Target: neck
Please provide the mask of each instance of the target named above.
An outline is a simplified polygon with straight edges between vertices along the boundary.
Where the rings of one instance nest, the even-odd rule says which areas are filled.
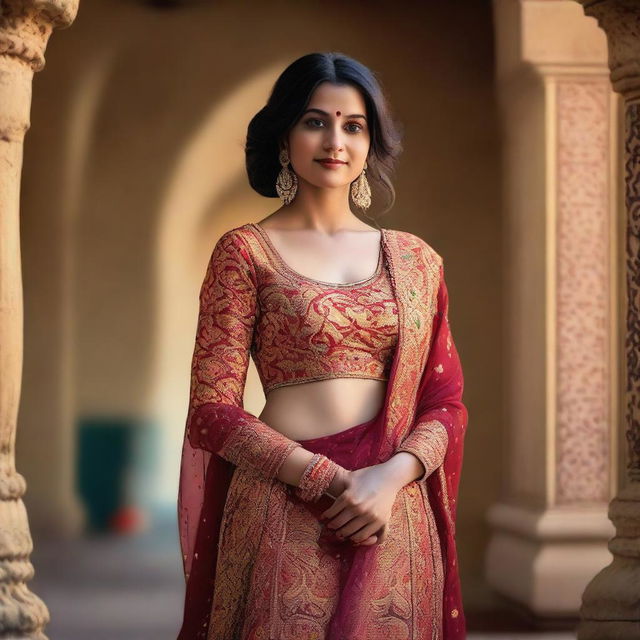
[[[361,230],[365,225],[354,215],[349,206],[349,195],[350,185],[333,188],[320,188],[300,180],[297,193],[294,201],[283,209],[300,224],[300,228],[313,230],[330,235],[339,231],[353,229]]]

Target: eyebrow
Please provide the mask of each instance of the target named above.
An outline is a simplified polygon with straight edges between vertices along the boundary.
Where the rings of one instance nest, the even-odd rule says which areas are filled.
[[[316,112],[320,114],[325,116],[329,116],[329,113],[320,109],[316,108],[309,108],[302,114],[303,116],[308,113],[311,112]],[[367,117],[361,114],[350,114],[343,117],[350,118],[363,118],[365,121]]]

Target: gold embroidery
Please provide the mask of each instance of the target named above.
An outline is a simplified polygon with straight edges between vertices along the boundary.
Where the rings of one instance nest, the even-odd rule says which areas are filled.
[[[386,417],[385,432],[390,443],[397,442],[411,428],[415,414],[419,381],[428,355],[433,319],[437,306],[437,297],[442,259],[432,248],[420,238],[410,233],[386,231],[384,239],[388,254],[388,265],[395,295],[398,301],[399,331],[397,360],[401,363],[412,363],[398,368],[389,392],[391,399]],[[408,262],[400,266],[395,263],[398,256]],[[411,294],[417,290],[424,292],[421,296]]]
[[[436,420],[432,420],[424,423],[417,423],[396,450],[396,452],[403,451],[411,453],[417,457],[426,469],[422,476],[417,479],[419,481],[425,481],[427,477],[442,465],[448,448],[448,432],[442,423]]]
[[[447,481],[443,466],[440,466],[438,470],[441,489],[443,496],[443,503],[445,508],[445,512],[451,528],[455,535],[455,524],[453,520],[449,498],[448,496]]]
[[[287,486],[248,467],[237,467],[227,497],[220,534],[215,587],[208,638],[236,637],[242,630],[267,638],[271,624],[275,624],[282,638],[322,637],[337,603],[341,563],[340,554],[332,552],[320,542],[321,525],[304,504],[296,500]],[[353,613],[353,629],[363,630],[380,634],[380,625],[389,619],[388,638],[399,632],[406,638],[440,638],[442,618],[443,568],[436,524],[423,483],[413,482],[402,489],[393,507],[387,541],[375,550],[376,579],[361,600],[369,605]],[[435,313],[441,258],[419,238],[408,233],[385,230],[383,240],[394,294],[398,297],[399,331],[403,332],[402,353],[396,355],[399,363],[385,421],[386,432],[398,440],[411,429],[415,415],[418,383],[427,358],[433,317]],[[413,577],[408,583],[396,578],[408,574]],[[401,270],[394,267],[398,259],[404,260]]]
[[[257,590],[265,588],[265,580],[256,581],[253,576],[253,568],[259,557],[265,553],[265,548],[277,550],[279,542],[282,538],[288,497],[284,483],[274,479],[268,479],[250,469],[237,467],[234,471],[227,495],[219,537],[215,586],[207,638],[211,640],[237,637],[247,614],[246,607],[247,599]],[[275,582],[277,576],[269,575],[270,584]],[[269,556],[273,566],[273,556]]]
[[[275,250],[260,225],[248,224],[237,229],[250,251],[259,284],[257,295],[259,310],[250,350],[265,393],[279,387],[332,378],[359,378],[388,380],[398,337],[398,315],[397,304],[385,260],[385,246],[384,237],[388,230],[383,230],[378,268],[375,275],[357,283],[325,283],[309,278],[289,269]]]
[[[343,371],[338,373],[330,372],[315,376],[306,377],[302,380],[292,380],[279,383],[275,383],[263,388],[265,395],[277,388],[321,380],[336,378],[354,378],[365,379],[388,380],[388,374],[383,375],[379,374],[373,375],[364,375],[360,372],[356,372],[348,373]]]
[[[289,640],[324,636],[338,602],[341,565],[339,546],[327,545],[322,538],[322,526],[302,502],[294,499],[281,483],[267,480],[247,470],[239,469],[232,480],[226,508],[231,515],[226,519],[219,557],[211,622],[208,632],[210,639],[237,637],[241,631],[251,636]],[[376,548],[375,565],[376,578],[360,601],[367,604],[353,611],[352,627],[343,630],[346,637],[367,638],[372,634],[423,640],[440,637],[443,581],[441,553],[434,516],[422,490],[416,483],[411,483],[400,491],[392,509],[388,540]],[[398,580],[398,576],[409,576],[410,580]],[[261,533],[248,536],[248,531]]]
[[[432,640],[441,640],[443,613],[444,585],[444,562],[440,545],[439,536],[435,519],[428,497],[428,491],[426,483],[416,483],[421,495],[420,500],[423,505],[427,518],[429,536],[433,571],[433,582],[432,593],[430,601],[431,605],[432,627]]]
[[[243,409],[243,395],[249,361],[249,346],[257,312],[256,292],[257,284],[251,261],[242,240],[234,229],[222,235],[214,247],[200,291],[200,304],[191,371],[190,397],[186,433],[193,448],[215,453],[237,466],[250,466],[271,477],[276,476],[280,466],[293,449],[301,445],[286,437]]]

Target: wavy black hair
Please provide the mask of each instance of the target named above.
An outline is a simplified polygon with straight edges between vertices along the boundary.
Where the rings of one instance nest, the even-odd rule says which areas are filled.
[[[377,186],[387,193],[388,201],[383,213],[389,210],[395,201],[395,191],[390,179],[402,150],[401,137],[401,126],[392,119],[388,102],[382,88],[374,73],[367,67],[353,58],[337,52],[307,54],[295,60],[281,74],[275,83],[266,104],[251,120],[248,126],[245,149],[246,167],[251,187],[260,194],[267,197],[278,197],[275,185],[281,167],[278,158],[281,145],[290,130],[298,121],[308,106],[312,93],[321,82],[329,82],[335,85],[350,85],[359,90],[365,102],[371,141],[367,161],[367,176],[371,181],[372,190]]]

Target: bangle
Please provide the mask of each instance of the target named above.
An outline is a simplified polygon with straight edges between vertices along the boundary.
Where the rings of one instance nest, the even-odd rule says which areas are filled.
[[[310,502],[316,502],[323,494],[330,485],[334,477],[338,470],[339,466],[327,457],[321,454],[314,454],[309,463],[305,469],[295,490],[295,494],[302,500]]]

